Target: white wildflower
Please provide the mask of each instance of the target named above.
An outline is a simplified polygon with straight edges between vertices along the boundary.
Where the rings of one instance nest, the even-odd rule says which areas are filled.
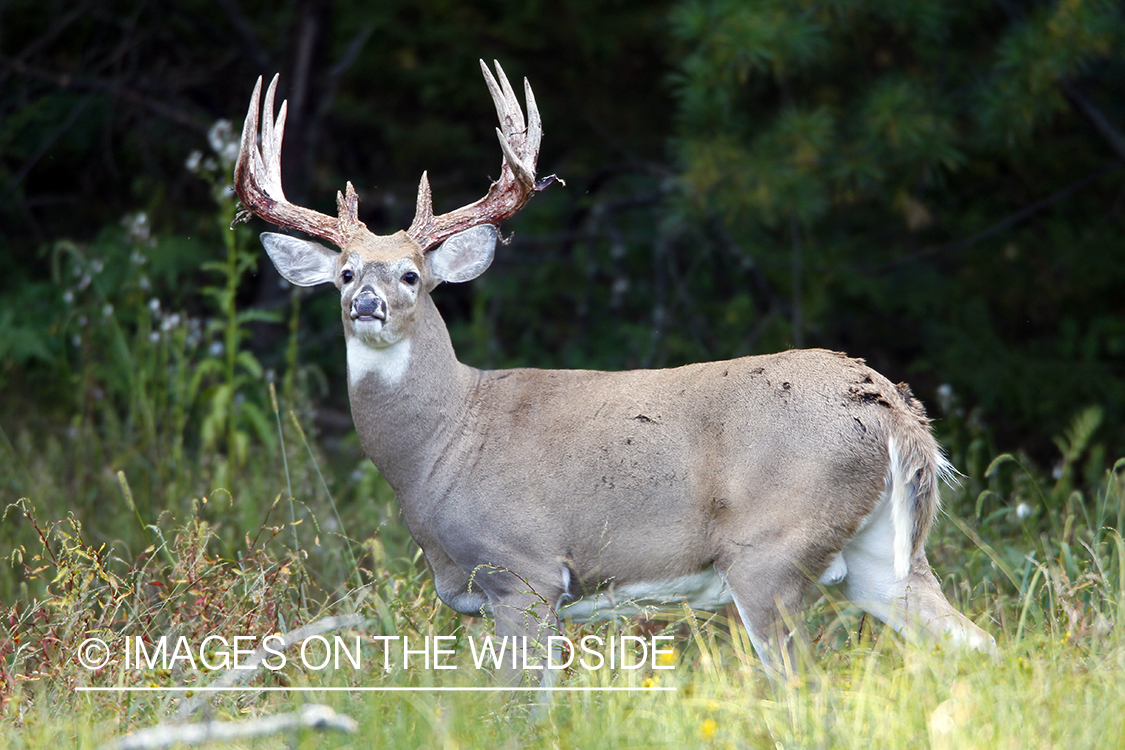
[[[129,214],[124,217],[121,222],[126,231],[126,235],[131,242],[140,245],[152,245],[151,231],[147,214],[142,211],[134,214]]]
[[[946,382],[938,386],[936,393],[939,404],[942,411],[948,413],[953,405],[954,397],[953,387]]]
[[[188,171],[194,173],[198,173],[203,157],[202,151],[197,150],[193,150],[189,155],[185,163],[185,166]]]
[[[240,147],[240,143],[234,132],[231,121],[223,118],[215,122],[208,131],[208,142],[213,152],[219,157],[220,161],[225,169],[232,168],[236,162]]]

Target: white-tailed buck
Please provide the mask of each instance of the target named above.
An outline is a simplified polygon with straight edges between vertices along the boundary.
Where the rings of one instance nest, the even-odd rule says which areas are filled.
[[[281,186],[280,159],[286,104],[273,119],[276,77],[266,93],[258,151],[260,78],[249,105],[234,182],[245,210],[279,226],[328,240],[341,252],[292,236],[264,232],[262,242],[282,277],[299,286],[333,283],[340,289],[352,414],[364,450],[395,490],[410,531],[430,564],[439,598],[460,613],[492,612],[498,635],[537,635],[574,621],[634,612],[640,607],[682,602],[707,610],[733,602],[767,671],[790,668],[794,654],[788,621],[812,582],[841,586],[846,598],[899,631],[945,637],[987,650],[994,639],[949,605],[927,561],[923,545],[939,507],[939,481],[949,469],[918,400],[858,360],[825,350],[802,350],[666,369],[613,372],[523,369],[484,371],[459,363],[430,293],[442,282],[465,282],[485,272],[493,258],[497,223],[513,214],[554,178],[536,182],[535,172],[542,127],[531,89],[525,80],[527,118],[500,66],[494,76],[481,64],[500,119],[501,175],[481,201],[435,217],[427,177],[422,175],[414,221],[405,232],[376,236],[357,217],[357,196],[349,181],[334,218],[287,202]]]

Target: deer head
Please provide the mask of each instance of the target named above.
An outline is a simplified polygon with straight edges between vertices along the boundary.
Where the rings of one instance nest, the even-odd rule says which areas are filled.
[[[497,131],[504,158],[500,176],[480,201],[435,217],[427,173],[421,176],[414,219],[408,229],[385,236],[373,234],[358,217],[358,196],[350,181],[338,196],[336,218],[287,202],[282,188],[280,158],[288,103],[283,102],[274,122],[274,101],[278,75],[267,88],[261,125],[261,150],[258,146],[261,77],[256,84],[244,125],[233,184],[243,206],[234,223],[256,215],[276,225],[325,239],[339,248],[339,253],[315,242],[283,234],[264,233],[261,240],[278,271],[288,281],[301,287],[333,282],[341,291],[342,316],[348,340],[358,339],[369,347],[386,348],[401,342],[413,329],[420,300],[441,282],[463,282],[477,277],[491,265],[497,238],[496,223],[516,213],[536,193],[557,179],[553,175],[537,182],[534,175],[543,128],[530,85],[525,80],[526,120],[510,83],[497,62],[495,79],[482,60],[481,67],[501,121]]]

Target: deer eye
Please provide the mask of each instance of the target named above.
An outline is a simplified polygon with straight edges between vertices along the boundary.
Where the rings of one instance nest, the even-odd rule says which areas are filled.
[[[349,269],[342,270],[341,277],[344,284],[349,283],[353,280],[354,276],[353,272]]]
[[[412,272],[406,272],[402,277],[402,282],[410,286],[416,285],[419,279],[418,273]]]

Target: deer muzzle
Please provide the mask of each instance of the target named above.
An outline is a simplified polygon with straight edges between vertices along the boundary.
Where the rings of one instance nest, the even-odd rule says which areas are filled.
[[[353,299],[351,305],[351,318],[355,321],[373,321],[378,320],[385,323],[387,318],[387,305],[385,300],[370,289],[362,289]]]

